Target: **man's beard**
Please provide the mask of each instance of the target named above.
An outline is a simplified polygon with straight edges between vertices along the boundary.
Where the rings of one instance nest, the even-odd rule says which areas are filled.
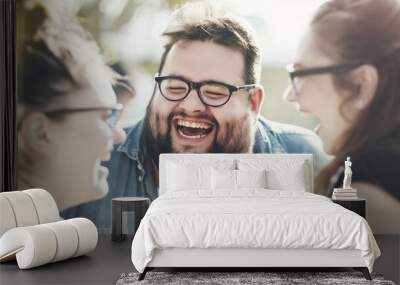
[[[172,112],[167,116],[161,115],[152,110],[152,106],[149,106],[146,114],[144,126],[144,136],[146,145],[148,149],[148,153],[157,164],[159,154],[164,153],[178,153],[197,152],[192,150],[193,146],[182,146],[178,149],[174,148],[172,143],[171,132],[173,126],[172,119],[178,115],[184,118],[186,117],[202,119],[206,119],[214,123],[214,128],[216,128],[216,134],[212,144],[204,153],[251,153],[254,144],[255,130],[255,115],[250,111],[241,117],[234,120],[227,121],[219,124],[215,118],[207,114],[203,114],[195,117],[189,116],[183,112]]]

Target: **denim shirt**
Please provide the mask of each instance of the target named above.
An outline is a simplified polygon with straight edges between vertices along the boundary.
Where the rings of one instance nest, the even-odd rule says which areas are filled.
[[[111,155],[111,159],[103,164],[109,169],[108,183],[109,190],[106,196],[102,199],[84,204],[65,210],[62,214],[63,218],[86,217],[93,221],[98,227],[100,232],[110,232],[111,222],[111,199],[115,197],[134,196],[148,197],[151,201],[158,197],[158,192],[153,175],[152,166],[152,162],[144,156],[145,151],[140,139],[143,129],[143,119],[133,126],[126,129],[127,137],[124,143],[116,145]],[[322,145],[320,139],[312,132],[306,129],[296,126],[269,121],[260,117],[257,123],[253,151],[255,153],[312,153],[314,156],[314,173],[317,173],[322,166],[327,162],[328,158],[326,154],[322,151]]]

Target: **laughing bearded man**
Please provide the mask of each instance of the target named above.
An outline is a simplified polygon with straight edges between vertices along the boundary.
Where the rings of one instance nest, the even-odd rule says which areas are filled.
[[[156,85],[144,119],[128,129],[126,141],[115,149],[107,166],[110,172],[108,181],[110,191],[104,200],[87,204],[71,210],[69,216],[84,216],[89,218],[101,228],[110,228],[110,201],[112,197],[129,196],[141,196],[148,197],[152,200],[158,196],[158,158],[161,153],[313,153],[317,169],[325,159],[318,137],[310,131],[297,127],[268,121],[258,115],[264,98],[263,86],[259,85],[260,75],[260,50],[247,26],[233,18],[222,15],[211,7],[194,4],[185,6],[178,11],[163,35],[167,41],[155,81]]]

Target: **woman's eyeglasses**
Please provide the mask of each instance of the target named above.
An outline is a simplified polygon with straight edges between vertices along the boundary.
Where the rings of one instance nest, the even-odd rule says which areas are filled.
[[[354,62],[352,63],[348,63],[333,65],[326,66],[322,67],[306,68],[296,69],[295,64],[291,64],[287,65],[286,69],[289,74],[291,81],[292,86],[295,93],[297,95],[298,86],[299,82],[299,78],[307,76],[317,75],[321,74],[336,73],[344,72],[355,68],[363,64],[358,62]]]
[[[120,113],[123,109],[123,105],[122,104],[118,104],[114,106],[116,107],[98,107],[76,108],[69,108],[57,109],[43,112],[46,116],[51,117],[56,117],[61,115],[82,112],[104,111],[108,112],[107,113],[107,117],[106,121],[108,125],[109,125],[111,129],[114,129],[117,122],[119,118]]]
[[[158,85],[160,93],[166,99],[170,101],[179,101],[184,100],[193,89],[195,89],[199,98],[204,105],[214,107],[219,107],[225,105],[230,99],[233,93],[242,90],[249,91],[257,86],[254,84],[240,86],[236,86],[217,81],[194,82],[178,76],[156,76],[155,79]]]

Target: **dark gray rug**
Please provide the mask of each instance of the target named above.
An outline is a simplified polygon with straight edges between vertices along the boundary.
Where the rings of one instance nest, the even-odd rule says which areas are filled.
[[[165,284],[179,285],[194,284],[211,284],[215,285],[220,284],[224,285],[241,284],[256,284],[279,285],[314,284],[341,285],[352,284],[396,285],[391,281],[384,280],[382,276],[378,275],[372,275],[373,281],[366,280],[360,272],[148,272],[144,280],[138,282],[138,273],[132,273],[122,274],[116,285],[126,285],[141,284],[139,285],[152,284],[162,285]]]

